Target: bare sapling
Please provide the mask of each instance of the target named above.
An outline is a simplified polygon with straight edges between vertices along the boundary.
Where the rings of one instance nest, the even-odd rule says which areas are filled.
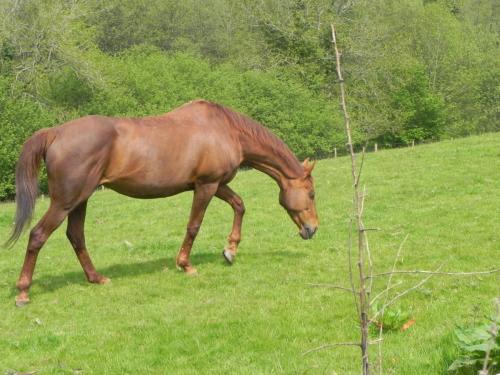
[[[340,61],[340,54],[337,45],[336,35],[334,25],[331,24],[332,43],[335,53],[337,78],[340,86],[340,105],[343,112],[348,151],[351,161],[351,171],[353,187],[353,216],[357,231],[357,264],[359,284],[358,291],[354,290],[353,273],[352,266],[349,270],[351,282],[351,288],[357,300],[356,304],[357,308],[360,325],[361,340],[359,344],[361,349],[362,365],[362,371],[363,375],[367,375],[370,373],[369,352],[369,307],[370,309],[369,297],[371,286],[371,278],[366,278],[367,272],[372,273],[372,264],[369,250],[367,234],[362,219],[365,195],[365,189],[361,191],[359,185],[362,169],[364,157],[364,149],[362,156],[361,164],[358,171],[356,163],[356,155],[354,151],[350,121],[346,103],[344,81],[342,75]],[[349,247],[349,257],[351,266],[352,243],[350,240]]]
[[[340,106],[343,112],[348,154],[350,158],[353,193],[353,202],[352,213],[349,228],[348,257],[349,286],[329,284],[310,283],[309,285],[315,287],[322,287],[345,291],[353,295],[360,331],[360,340],[353,342],[343,342],[324,344],[320,346],[306,351],[304,355],[331,347],[348,346],[360,347],[362,374],[367,375],[373,370],[370,360],[369,351],[370,345],[378,344],[377,362],[378,373],[382,375],[382,346],[383,324],[378,325],[378,338],[370,340],[370,325],[378,322],[382,322],[386,309],[411,292],[418,289],[432,277],[436,275],[443,276],[461,276],[486,275],[500,272],[500,269],[471,272],[441,272],[442,264],[434,271],[422,270],[395,270],[408,235],[402,242],[396,254],[391,271],[374,274],[372,256],[366,232],[380,229],[364,227],[363,214],[365,206],[366,188],[361,189],[360,184],[365,157],[365,146],[358,161],[354,148],[349,114],[347,110],[345,88],[341,68],[340,53],[338,48],[334,25],[332,23],[331,28],[333,49],[335,53],[336,71],[340,89]],[[391,292],[401,285],[401,282],[393,283],[393,275],[419,275],[419,274],[427,276],[414,285],[402,291],[397,292],[390,296]],[[387,277],[386,287],[373,297],[371,296],[374,279]],[[353,245],[356,237],[357,246]]]

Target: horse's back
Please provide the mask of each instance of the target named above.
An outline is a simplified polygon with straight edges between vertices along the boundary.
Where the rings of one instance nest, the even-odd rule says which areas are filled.
[[[216,181],[225,183],[231,180],[242,160],[241,148],[235,136],[221,118],[214,116],[210,106],[203,102],[194,102],[161,116],[154,116],[142,118],[114,118],[102,116],[88,116],[68,122],[52,129],[55,133],[55,139],[47,153],[47,164],[49,173],[53,180],[68,179],[78,184],[79,176],[91,175],[92,181],[96,180],[96,184],[104,184],[124,194],[139,197],[152,197],[172,195],[193,188],[196,183]]]
[[[176,110],[163,116],[138,119],[123,119],[114,126],[118,134],[113,146],[111,159],[103,181],[112,188],[128,195],[151,197],[175,194],[179,192],[192,189],[197,182],[230,181],[241,162],[241,151],[237,142],[221,127],[210,119],[203,112],[191,113],[180,110]]]
[[[66,161],[75,159],[81,163],[85,161],[94,159],[105,151],[109,151],[117,135],[114,126],[114,122],[112,118],[101,116],[86,116],[50,129],[54,136],[53,141],[48,149],[46,159],[48,166]]]

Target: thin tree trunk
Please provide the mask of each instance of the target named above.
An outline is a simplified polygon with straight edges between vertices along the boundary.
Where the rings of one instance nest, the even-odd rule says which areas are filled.
[[[359,180],[361,169],[357,175],[356,170],[356,156],[353,148],[352,135],[350,123],[350,118],[347,111],[344,82],[342,75],[340,63],[340,54],[338,50],[334,25],[331,25],[332,43],[334,48],[336,60],[336,70],[340,87],[340,102],[344,117],[345,128],[347,140],[347,146],[351,161],[351,172],[352,176],[354,193],[353,197],[354,215],[356,222],[358,234],[358,257],[359,293],[356,293],[359,298],[359,317],[361,333],[361,343],[360,343],[362,358],[362,371],[363,375],[370,375],[369,353],[368,351],[369,345],[369,334],[368,330],[369,322],[368,314],[369,308],[369,301],[365,273],[365,255],[368,255],[366,234],[362,220],[362,216],[364,195],[359,188]]]

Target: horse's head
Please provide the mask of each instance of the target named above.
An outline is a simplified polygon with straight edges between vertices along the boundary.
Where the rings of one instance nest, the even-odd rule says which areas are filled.
[[[318,218],[316,210],[314,184],[311,174],[315,164],[306,159],[303,163],[304,173],[302,177],[294,179],[288,179],[282,182],[280,194],[280,204],[285,208],[292,219],[299,228],[299,234],[304,239],[311,239],[318,227]]]

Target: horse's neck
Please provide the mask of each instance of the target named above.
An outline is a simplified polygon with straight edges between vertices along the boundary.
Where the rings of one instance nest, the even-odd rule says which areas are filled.
[[[281,150],[278,152],[270,145],[260,142],[247,142],[243,141],[242,143],[244,158],[243,164],[250,166],[270,176],[281,186],[282,186],[284,180],[301,177],[302,167],[294,155],[288,150]]]

